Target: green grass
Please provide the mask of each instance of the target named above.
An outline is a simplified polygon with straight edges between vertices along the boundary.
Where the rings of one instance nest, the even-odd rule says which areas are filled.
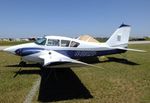
[[[106,69],[101,69],[89,67],[72,68],[73,71],[81,81],[83,84],[88,90],[93,97],[94,98],[86,99],[72,99],[56,101],[58,103],[112,103],[150,103],[150,45],[148,44],[140,44],[138,45],[132,45],[128,46],[131,48],[142,49],[147,51],[146,53],[130,52],[125,53],[126,56],[130,62],[127,63],[129,64],[122,63],[118,63],[120,62],[124,62],[120,59],[124,57],[117,55],[111,55],[106,57],[109,57],[120,58],[118,62],[115,61],[97,63],[93,65],[99,66],[104,68]],[[19,67],[6,67],[6,65],[11,65],[16,64],[19,62],[19,58],[15,56],[9,55],[3,52],[0,52],[1,59],[0,64],[0,94],[4,94],[0,96],[0,102],[5,103],[12,102],[19,103],[24,101],[25,97],[30,90],[32,86],[32,85],[39,76],[39,75],[32,73],[34,74],[25,74],[19,75],[15,78],[12,77],[16,74],[13,72],[18,71]],[[36,96],[34,98],[33,102],[35,103],[39,102],[38,97],[39,93],[37,92]],[[37,69],[39,68],[27,67],[23,69],[27,69],[34,70],[32,69]]]
[[[0,41],[0,46],[8,46],[20,44],[27,43],[29,43],[29,41]]]
[[[16,65],[19,61],[20,59],[16,56],[11,55],[3,52],[0,52],[0,59],[1,57],[0,62],[0,102],[3,103],[22,103],[24,101],[27,94],[30,90],[34,81],[40,76],[35,74],[30,75],[26,74],[19,75],[19,73],[14,79],[14,76],[19,69],[21,67],[9,67],[9,65]],[[22,69],[28,70],[29,69],[33,69],[33,68],[26,68],[28,67]],[[39,68],[35,68],[34,69],[38,69]]]

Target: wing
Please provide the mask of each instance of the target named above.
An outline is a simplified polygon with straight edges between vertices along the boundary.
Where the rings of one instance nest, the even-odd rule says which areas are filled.
[[[68,63],[69,65],[69,67],[75,66],[79,65],[77,66],[91,66],[92,67],[104,69],[105,68],[100,67],[90,64],[76,60],[64,55],[59,53],[55,51],[50,50],[50,51],[45,50],[43,51],[42,51],[40,56],[38,57],[44,60],[43,66],[46,66],[50,67],[48,66],[53,67],[68,67]],[[56,65],[53,65],[54,64]]]

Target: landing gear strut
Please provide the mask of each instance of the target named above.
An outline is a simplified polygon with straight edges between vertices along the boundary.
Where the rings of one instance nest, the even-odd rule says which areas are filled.
[[[20,68],[13,77],[15,78],[21,71],[22,67],[26,65],[26,62],[22,61],[19,63],[19,66]]]
[[[19,63],[19,66],[23,66],[22,67],[26,65],[26,62],[22,61]]]

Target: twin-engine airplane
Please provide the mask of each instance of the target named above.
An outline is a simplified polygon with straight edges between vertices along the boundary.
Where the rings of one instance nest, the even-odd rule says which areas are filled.
[[[42,38],[38,38],[34,43],[30,43],[22,44],[14,46],[5,49],[3,50],[12,53],[16,55],[21,56],[22,60],[22,63],[31,62],[42,64],[42,66],[47,67],[56,67],[54,68],[63,67],[74,66],[74,64],[79,64],[91,66],[95,66],[90,64],[89,64],[79,61],[80,58],[93,57],[102,56],[106,55],[115,54],[124,53],[129,50],[132,51],[145,52],[142,50],[130,49],[126,47],[128,47],[128,43],[130,31],[131,27],[128,25],[122,24],[112,35],[105,43],[100,43],[91,37],[80,37],[76,39],[66,37],[58,36],[46,36]]]

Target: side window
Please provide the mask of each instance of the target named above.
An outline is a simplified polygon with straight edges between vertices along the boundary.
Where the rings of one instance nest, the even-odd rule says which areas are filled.
[[[70,43],[70,41],[66,40],[61,40],[61,47],[68,47]]]
[[[59,40],[57,39],[48,39],[47,44],[47,46],[59,46]]]
[[[79,45],[79,43],[74,41],[72,41],[70,47],[78,47]]]

